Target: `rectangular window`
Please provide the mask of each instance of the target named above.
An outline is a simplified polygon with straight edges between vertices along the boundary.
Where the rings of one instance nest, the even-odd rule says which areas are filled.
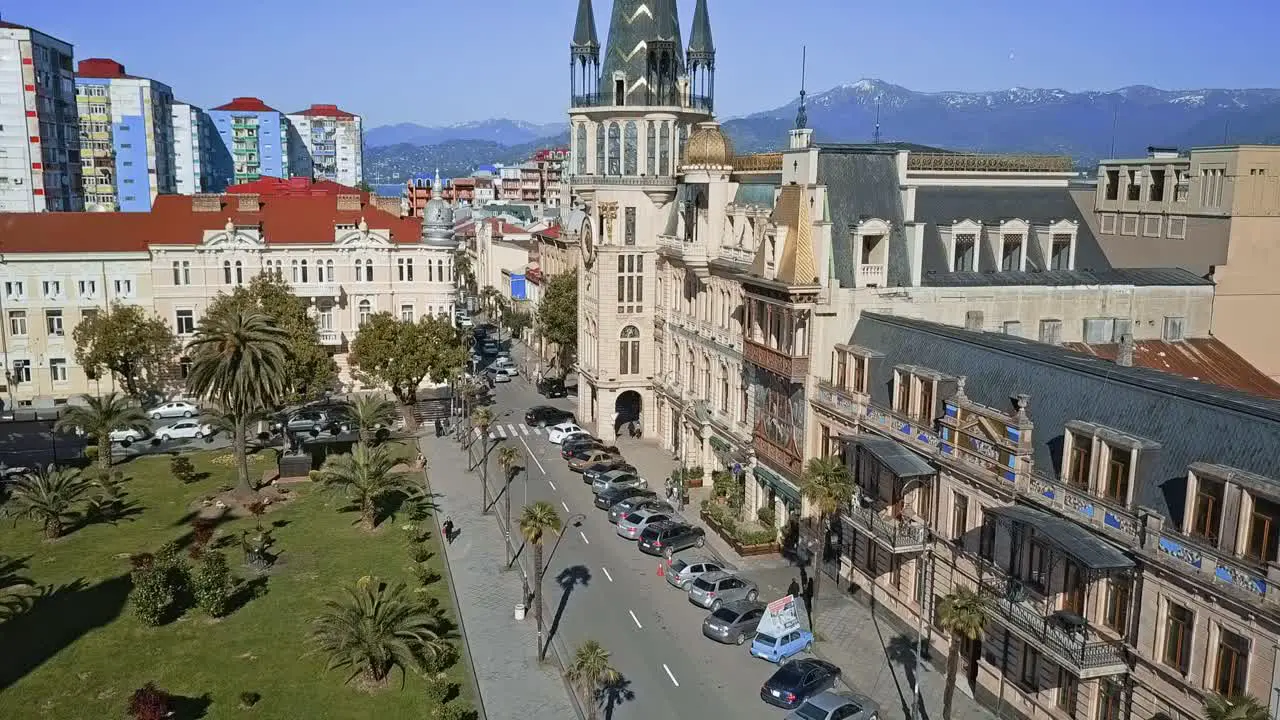
[[[1007,234],[1002,236],[1001,260],[1001,271],[1021,271],[1021,260],[1022,236],[1015,234]]]
[[[25,299],[25,283],[21,281],[7,281],[5,284],[5,293],[7,298],[13,300],[20,300]]]
[[[17,337],[25,337],[28,333],[27,318],[26,311],[19,310],[8,312],[10,329],[10,335]]]
[[[834,386],[844,390],[847,386],[847,362],[848,354],[844,351],[836,349],[833,353],[833,365],[831,381]]]
[[[397,260],[398,274],[398,279],[403,282],[413,282],[413,260],[410,258],[401,258]]]
[[[1166,236],[1171,239],[1185,239],[1186,217],[1169,217],[1166,223]]]
[[[1087,489],[1089,484],[1092,460],[1092,438],[1076,433],[1071,433],[1072,444],[1066,478],[1069,484],[1075,487]]]
[[[181,336],[192,335],[195,331],[194,311],[190,309],[180,309],[175,311],[175,323],[176,333]]]
[[[1114,336],[1114,331],[1115,323],[1114,318],[1085,318],[1083,328],[1084,342],[1091,344],[1099,344],[1111,342]]]
[[[1149,237],[1161,237],[1162,216],[1158,215],[1145,215],[1143,218],[1143,235]]]
[[[1003,323],[1002,330],[1005,335],[1021,336],[1021,323],[1018,321],[1007,321]]]
[[[78,290],[80,298],[97,298],[97,289],[96,280],[80,280],[78,283]]]
[[[1105,498],[1123,504],[1128,502],[1129,480],[1131,461],[1131,451],[1125,448],[1109,447],[1110,451],[1104,495]]]
[[[854,358],[852,387],[855,392],[866,393],[866,377],[867,361],[863,356],[855,355]]]
[[[1070,717],[1075,717],[1078,688],[1078,679],[1063,667],[1058,670],[1058,678],[1056,700],[1056,706]]]
[[[1167,601],[1162,660],[1164,664],[1185,674],[1189,668],[1190,653],[1194,624],[1194,614],[1188,608]]]
[[[1056,345],[1061,343],[1061,329],[1062,321],[1055,319],[1050,319],[1046,320],[1041,320],[1039,324],[1039,334],[1038,338],[1040,342],[1050,344]]]
[[[1054,234],[1052,237],[1050,267],[1054,270],[1070,270],[1071,240],[1072,236],[1069,234]]]
[[[1138,231],[1138,225],[1139,223],[1137,215],[1123,215],[1121,219],[1121,235],[1136,236]]]
[[[1245,553],[1246,557],[1259,562],[1274,562],[1277,558],[1277,534],[1280,529],[1280,505],[1269,500],[1253,495],[1253,511],[1249,520],[1249,529]]]
[[[1216,661],[1214,690],[1224,697],[1233,697],[1243,694],[1248,690],[1246,685],[1248,665],[1249,642],[1247,638],[1224,629],[1220,629]]]
[[[414,309],[412,304],[405,304],[400,306],[400,317],[403,322],[408,323],[414,323]]]
[[[133,283],[131,279],[118,279],[114,281],[114,287],[116,296],[125,298],[132,297],[133,291]]]
[[[190,261],[174,261],[172,264],[173,283],[175,286],[182,285],[190,285]]]
[[[1221,520],[1225,497],[1225,487],[1223,483],[1205,478],[1197,478],[1196,489],[1192,510],[1191,534],[1202,538],[1212,543],[1217,544],[1221,527]]]
[[[953,253],[953,268],[954,272],[974,271],[976,235],[969,233],[955,235]]]
[[[43,281],[42,286],[43,296],[47,299],[59,299],[62,295],[62,288],[61,281]]]
[[[20,383],[31,383],[31,360],[13,360],[13,381],[15,384]]]
[[[1123,707],[1122,696],[1122,689],[1120,685],[1110,680],[1105,679],[1100,682],[1096,720],[1121,720]]]
[[[1099,215],[1100,225],[1100,231],[1105,234],[1115,234],[1116,228],[1116,215],[1109,213]]]
[[[51,381],[55,383],[67,382],[67,360],[64,358],[51,358],[49,362]]]
[[[968,330],[979,331],[983,330],[984,322],[984,313],[980,310],[970,310],[966,311],[965,322],[965,328]]]
[[[643,312],[643,284],[644,280],[643,255],[634,254],[618,255],[618,312],[629,314]]]
[[[1026,578],[1029,585],[1043,592],[1049,579],[1050,569],[1050,553],[1038,542],[1032,541],[1027,544],[1027,553]]]
[[[1164,317],[1163,336],[1163,340],[1172,341],[1179,341],[1185,338],[1184,330],[1185,320],[1181,317]]]
[[[624,210],[624,245],[636,245],[636,207],[626,207]]]
[[[919,393],[918,406],[911,417],[928,422],[931,426],[935,418],[934,398],[933,391],[934,385],[932,380],[927,378],[915,378],[919,385]]]
[[[969,501],[968,497],[960,493],[952,492],[951,538],[954,543],[963,544],[963,538],[968,529],[968,519]]]
[[[51,337],[62,337],[64,334],[63,321],[63,315],[61,309],[45,310],[46,328],[47,334]]]
[[[1107,581],[1106,604],[1105,608],[1104,625],[1122,635],[1127,632],[1127,626],[1132,587],[1128,579],[1117,578]]]
[[[1020,674],[1020,680],[1023,687],[1033,691],[1038,690],[1039,657],[1039,653],[1027,643],[1023,643],[1023,652],[1021,653]]]
[[[905,415],[910,411],[911,387],[911,375],[900,371],[896,373],[896,381],[894,407],[895,411]]]

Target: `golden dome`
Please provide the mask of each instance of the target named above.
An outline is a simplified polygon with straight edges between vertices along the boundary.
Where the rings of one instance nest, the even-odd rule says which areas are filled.
[[[734,155],[732,145],[730,141],[721,130],[719,124],[715,122],[707,122],[702,124],[687,138],[684,154],[684,164],[694,166],[706,165],[715,166],[728,166],[732,164]]]

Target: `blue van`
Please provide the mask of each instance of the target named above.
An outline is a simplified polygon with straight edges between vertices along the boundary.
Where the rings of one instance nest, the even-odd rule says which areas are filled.
[[[780,663],[790,657],[802,651],[807,651],[811,649],[814,637],[810,631],[799,628],[793,628],[778,636],[758,632],[752,643],[750,651],[751,655],[762,658],[774,663]]]

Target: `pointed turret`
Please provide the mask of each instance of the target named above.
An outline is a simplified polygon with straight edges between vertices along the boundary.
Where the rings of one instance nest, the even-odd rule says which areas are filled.
[[[600,48],[596,28],[592,0],[579,0],[578,10],[573,37],[570,48],[571,54],[570,70],[571,92],[571,102],[574,107],[588,107],[599,104],[600,58]]]
[[[687,53],[687,63],[689,82],[690,105],[710,110],[714,109],[714,87],[715,53],[714,45],[706,0],[697,0]]]
[[[572,43],[572,48],[593,48],[598,50],[600,46],[597,34],[592,0],[579,0],[577,16]]]
[[[691,58],[696,55],[714,55],[715,51],[707,4],[707,0],[697,0],[694,13],[693,22],[688,48],[688,53]]]
[[[679,105],[677,81],[684,73],[684,60],[679,30],[678,14],[674,0],[614,0],[601,76],[602,105]]]

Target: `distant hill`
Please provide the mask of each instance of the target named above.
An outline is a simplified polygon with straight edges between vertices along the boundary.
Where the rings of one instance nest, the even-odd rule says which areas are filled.
[[[864,79],[810,95],[807,99],[808,122],[819,142],[872,142],[878,112],[882,141],[904,141],[968,151],[1069,154],[1084,168],[1107,156],[1141,156],[1149,145],[1187,147],[1228,143],[1280,143],[1280,89],[1226,89],[1164,90],[1137,85],[1110,91],[1069,92],[1057,89],[1026,89],[980,92],[918,92],[877,79]],[[372,182],[392,182],[436,167],[452,176],[467,174],[480,164],[520,162],[538,148],[568,145],[567,123],[539,124],[499,119],[435,128],[405,123],[366,131],[366,174]],[[797,100],[780,107],[722,121],[739,154],[783,148],[796,118]]]

